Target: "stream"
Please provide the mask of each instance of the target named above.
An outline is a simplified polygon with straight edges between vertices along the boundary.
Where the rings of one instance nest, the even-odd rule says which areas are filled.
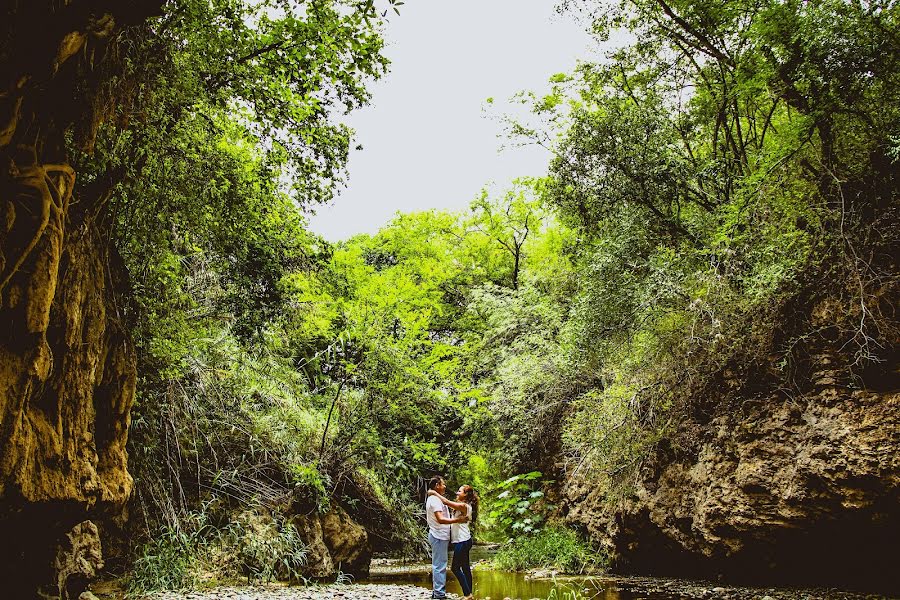
[[[630,600],[635,596],[617,589],[616,585],[590,577],[534,577],[525,573],[497,570],[490,567],[488,563],[496,552],[492,547],[474,546],[471,553],[475,598],[501,600],[505,598],[517,599],[548,598],[555,589],[558,598],[562,598],[565,592],[577,591],[584,598],[603,600]],[[431,590],[431,578],[431,565],[425,562],[408,564],[395,559],[376,559],[372,561],[370,577],[364,582],[384,584],[409,585]],[[463,596],[459,584],[448,568],[447,593]],[[657,596],[656,598],[669,598],[669,596]]]
[[[576,591],[584,598],[595,600],[631,600],[636,598],[669,599],[677,596],[658,594],[654,595],[642,594],[635,594],[620,588],[614,583],[596,578],[583,577],[529,578],[525,574],[493,570],[479,569],[475,566],[472,571],[475,582],[474,596],[479,599],[501,600],[505,598],[529,600],[535,598],[546,599],[556,589],[556,597],[561,599],[567,594]],[[388,583],[400,585],[409,585],[431,590],[431,574],[423,572],[402,573],[372,576],[367,581],[373,583]],[[448,593],[463,596],[458,583],[451,574],[446,585]]]
[[[872,599],[871,595],[833,589],[774,588],[727,586],[716,582],[649,577],[621,576],[552,576],[549,572],[544,575],[496,570],[489,565],[494,552],[491,548],[475,546],[472,551],[474,595],[477,600],[528,600],[554,597],[559,600],[573,599],[576,591],[579,600],[711,600],[720,598],[724,600],[851,600]],[[427,592],[431,590],[431,567],[429,563],[406,563],[393,559],[376,559],[372,561],[370,577],[360,583],[385,585],[412,586]],[[447,590],[449,594],[462,595],[460,587],[454,576],[448,572]]]
[[[576,576],[538,577],[528,574],[496,570],[490,567],[491,550],[477,547],[472,550],[476,600],[528,600],[553,598],[557,600],[669,600],[866,600],[885,597],[832,589],[771,588],[727,586],[715,582],[666,578],[626,576]],[[148,600],[371,600],[424,600],[430,597],[431,585],[430,563],[421,562],[409,563],[394,559],[373,559],[370,577],[345,585],[324,583],[305,586],[290,586],[286,584],[222,586],[195,592],[161,592],[143,597]],[[94,586],[99,600],[123,600],[121,588],[103,590],[101,586]],[[448,574],[447,590],[450,598],[458,599],[462,595],[459,586],[452,574]]]

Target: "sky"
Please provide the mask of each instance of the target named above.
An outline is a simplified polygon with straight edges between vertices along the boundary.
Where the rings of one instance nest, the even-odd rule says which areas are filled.
[[[543,175],[549,161],[549,152],[538,147],[511,147],[501,135],[504,128],[498,117],[517,108],[507,102],[520,90],[547,91],[551,74],[572,71],[578,58],[586,58],[595,50],[589,34],[570,16],[555,13],[555,0],[408,0],[386,25],[387,55],[392,62],[388,75],[371,86],[372,104],[350,115],[347,120],[364,149],[350,153],[348,185],[330,205],[318,207],[310,219],[310,228],[330,241],[344,240],[358,233],[374,233],[398,213],[434,208],[464,210],[484,186],[493,183],[496,190],[517,177]]]

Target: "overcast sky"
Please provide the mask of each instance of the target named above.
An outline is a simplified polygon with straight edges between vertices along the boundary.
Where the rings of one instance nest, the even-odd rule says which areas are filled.
[[[546,152],[536,147],[500,149],[502,126],[496,118],[508,109],[507,100],[520,90],[547,91],[549,75],[571,71],[578,58],[586,58],[593,47],[589,35],[572,17],[555,14],[555,0],[408,0],[401,8],[401,14],[392,16],[385,32],[388,45],[386,53],[392,62],[389,74],[373,86],[372,105],[348,117],[364,150],[351,152],[348,186],[330,206],[320,207],[310,219],[311,229],[333,242],[360,233],[374,233],[396,213],[433,208],[465,209],[482,187],[492,182],[501,187],[515,177],[543,174],[549,159]],[[484,101],[491,96],[496,101],[490,106]]]

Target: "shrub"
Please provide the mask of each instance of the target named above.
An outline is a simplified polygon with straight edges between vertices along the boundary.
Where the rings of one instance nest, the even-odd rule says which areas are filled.
[[[294,525],[290,523],[277,523],[277,532],[272,527],[266,528],[260,536],[256,530],[248,529],[242,537],[239,552],[241,568],[248,578],[265,582],[277,580],[299,580],[302,576],[301,570],[306,562],[307,548]]]
[[[512,543],[503,547],[495,557],[495,563],[500,569],[518,571],[541,567],[558,569],[567,573],[582,573],[586,571],[606,567],[606,556],[594,550],[573,531],[559,525],[551,525],[531,535],[527,535],[514,539]]]
[[[156,591],[187,589],[196,587],[198,580],[196,573],[192,567],[196,562],[197,554],[195,541],[192,535],[171,527],[165,527],[158,535],[142,547],[140,555],[135,561],[127,585],[128,597],[137,596]]]
[[[544,493],[539,489],[544,485],[552,483],[552,481],[542,481],[542,473],[537,470],[527,473],[514,475],[497,485],[495,490],[497,493],[491,504],[491,510],[488,516],[492,526],[507,536],[535,533],[539,531],[547,514],[554,507],[544,501]]]
[[[295,494],[306,499],[316,512],[323,513],[329,509],[330,499],[326,486],[332,484],[326,475],[322,474],[315,466],[303,464],[293,464],[290,469],[290,474],[295,490]]]

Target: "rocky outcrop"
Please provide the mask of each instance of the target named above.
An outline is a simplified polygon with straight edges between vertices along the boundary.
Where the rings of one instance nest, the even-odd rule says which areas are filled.
[[[86,226],[67,238],[63,227],[55,228],[38,244],[33,266],[47,280],[36,283],[37,276],[13,281],[4,295],[5,334],[0,342],[0,475],[0,536],[9,541],[0,552],[0,568],[16,574],[6,579],[22,583],[22,596],[46,584],[44,567],[56,560],[54,549],[63,542],[72,528],[88,517],[102,518],[118,511],[126,502],[133,483],[127,471],[125,447],[136,378],[134,351],[115,312],[109,275],[111,268],[98,249],[103,247],[95,231]],[[37,316],[31,314],[39,304],[43,306]],[[64,585],[57,592],[65,597]]]
[[[339,572],[357,577],[368,575],[372,553],[372,549],[366,530],[352,519],[340,506],[335,505],[325,514],[296,515],[291,520],[307,545],[307,557],[305,569],[307,576],[317,578],[331,578]]]
[[[900,590],[900,575],[896,568],[896,540],[900,538],[900,383],[894,358],[881,365],[879,375],[866,380],[850,379],[849,354],[839,344],[819,340],[810,355],[808,375],[802,390],[773,390],[753,396],[745,394],[748,388],[720,406],[708,424],[689,424],[699,432],[695,452],[681,456],[660,456],[642,472],[634,492],[621,502],[609,501],[602,486],[571,478],[564,489],[566,518],[604,544],[620,570],[657,574],[691,574],[761,581],[849,585],[885,590]]]
[[[4,2],[0,27],[0,540],[0,575],[12,596],[78,597],[77,581],[86,580],[101,561],[95,527],[84,520],[115,512],[124,505],[132,486],[126,467],[125,445],[135,385],[135,356],[124,327],[116,292],[122,288],[121,268],[99,224],[102,202],[90,187],[76,185],[76,173],[68,162],[66,137],[74,130],[92,130],[100,117],[94,101],[101,85],[104,48],[124,25],[144,19],[161,1],[74,0],[67,2]]]
[[[48,599],[60,596],[60,590],[64,590],[64,594],[71,598],[81,598],[88,582],[94,579],[103,565],[101,545],[99,532],[95,524],[90,521],[85,521],[75,526],[64,537],[57,549],[56,555],[50,566],[52,581],[40,594]]]
[[[320,517],[324,543],[328,549],[332,562],[339,571],[356,576],[363,576],[368,574],[372,555],[372,551],[366,530],[352,519],[341,507],[335,505],[330,511]]]

